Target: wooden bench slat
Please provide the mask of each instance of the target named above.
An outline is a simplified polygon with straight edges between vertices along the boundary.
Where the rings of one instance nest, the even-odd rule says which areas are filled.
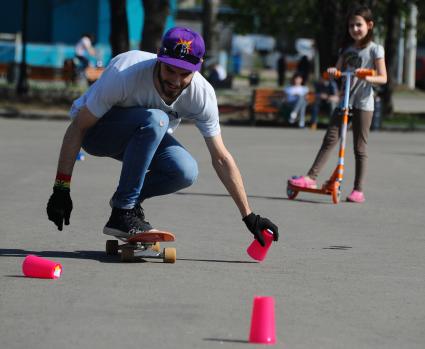
[[[41,66],[27,66],[27,78],[31,80],[56,81],[60,81],[71,82],[74,78],[74,68],[66,66],[62,68],[57,68]],[[99,79],[105,68],[100,68],[88,67],[85,72],[87,80],[91,83]],[[0,76],[6,76],[8,72],[10,64],[6,64],[0,63]]]
[[[256,118],[256,114],[273,114],[277,115],[279,111],[279,102],[282,101],[285,95],[283,90],[268,88],[258,88],[253,91],[251,109],[251,124],[255,124]],[[315,96],[313,92],[309,92],[306,96],[307,104],[310,104],[314,102]]]

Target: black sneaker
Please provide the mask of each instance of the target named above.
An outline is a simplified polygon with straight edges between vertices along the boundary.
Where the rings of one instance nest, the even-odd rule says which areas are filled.
[[[136,214],[140,219],[148,224],[150,223],[145,221],[145,216],[144,211],[140,204],[136,204],[136,206],[132,209],[134,209]]]
[[[103,234],[119,237],[127,238],[133,235],[147,231],[152,230],[152,226],[148,222],[144,221],[144,216],[142,208],[137,204],[136,207],[132,209],[125,209],[113,208],[111,215],[103,230]]]

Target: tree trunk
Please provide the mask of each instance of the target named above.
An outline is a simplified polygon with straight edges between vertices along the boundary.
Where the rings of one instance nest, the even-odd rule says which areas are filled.
[[[317,34],[316,40],[318,44],[318,50],[320,57],[320,67],[321,71],[325,71],[328,67],[335,66],[338,58],[338,53],[343,35],[345,31],[345,17],[346,7],[338,0],[319,0],[318,9],[318,19],[321,23],[319,32]]]
[[[126,0],[109,0],[110,6],[110,15],[111,31],[109,40],[111,45],[112,57],[129,50],[128,24],[127,20],[126,7]]]
[[[144,8],[144,25],[142,31],[142,39],[140,45],[140,49],[144,51],[155,53],[160,47],[166,19],[170,11],[169,0],[142,0]]]
[[[387,32],[385,42],[385,57],[387,70],[388,80],[387,84],[384,85],[382,89],[382,98],[383,104],[382,109],[384,118],[393,116],[393,102],[392,97],[396,80],[397,82],[397,49],[400,33],[400,16],[402,5],[399,0],[389,0],[388,9],[386,21]]]
[[[205,43],[206,53],[206,64],[202,66],[206,69],[210,60],[216,58],[217,54],[217,30],[216,28],[218,9],[220,1],[218,0],[203,0],[203,8],[202,29],[203,31],[202,35]]]

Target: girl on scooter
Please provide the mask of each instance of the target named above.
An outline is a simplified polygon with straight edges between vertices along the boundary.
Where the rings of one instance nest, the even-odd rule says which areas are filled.
[[[350,90],[350,98],[349,102],[352,113],[352,124],[355,161],[355,174],[354,187],[351,194],[347,197],[347,201],[361,203],[365,201],[363,186],[367,160],[367,141],[372,120],[374,107],[374,101],[372,84],[384,84],[388,81],[384,57],[384,48],[373,41],[373,30],[374,24],[371,10],[367,6],[357,6],[347,14],[346,31],[340,55],[335,67],[328,68],[327,71],[330,76],[334,76],[337,71],[364,69],[374,69],[377,73],[373,76],[367,76],[363,79],[353,78]],[[342,121],[338,108],[330,119],[328,128],[319,151],[307,175],[289,179],[292,185],[305,188],[318,188],[316,179],[320,171],[328,159],[332,150],[339,140]]]

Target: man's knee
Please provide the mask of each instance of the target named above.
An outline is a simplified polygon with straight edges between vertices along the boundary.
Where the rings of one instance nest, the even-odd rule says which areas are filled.
[[[144,139],[150,139],[154,141],[160,142],[162,140],[168,129],[169,121],[168,115],[164,112],[160,110],[156,109],[149,109],[144,111],[144,115],[143,120],[139,120],[138,124],[138,128],[132,136],[137,138],[140,137]]]
[[[192,158],[188,158],[183,161],[179,163],[178,174],[178,181],[180,184],[181,188],[183,188],[191,186],[196,180],[198,176],[199,172],[197,162]]]
[[[163,134],[167,131],[169,123],[169,118],[167,114],[163,111],[158,109],[148,109],[147,111],[146,126],[149,127],[155,132]],[[146,127],[142,125],[141,128],[142,128]]]

